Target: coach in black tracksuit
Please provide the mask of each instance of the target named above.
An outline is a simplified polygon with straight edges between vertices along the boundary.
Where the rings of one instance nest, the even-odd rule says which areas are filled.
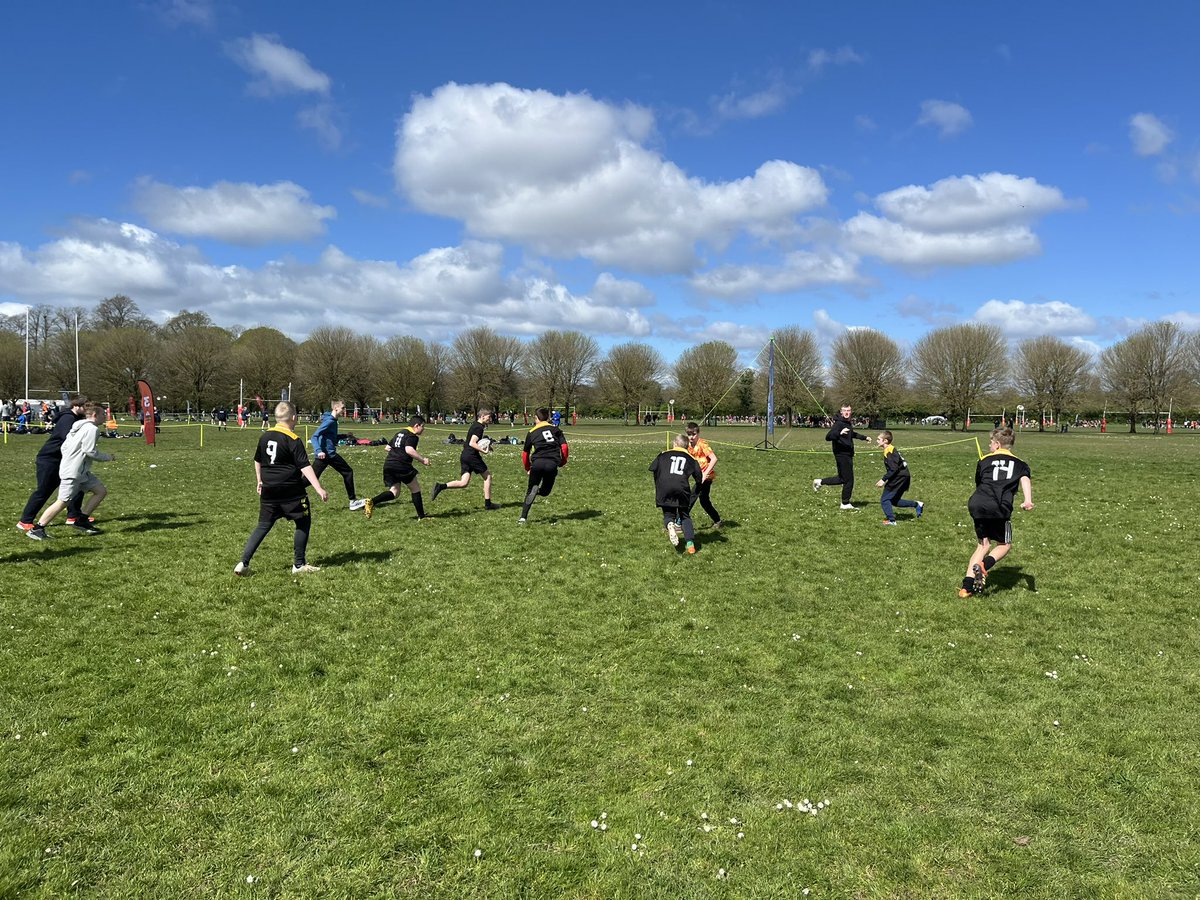
[[[819,490],[822,486],[833,485],[842,485],[841,509],[854,509],[851,500],[854,483],[853,461],[854,453],[854,440],[869,440],[868,435],[856,432],[853,427],[851,406],[843,405],[826,436],[826,440],[832,442],[832,449],[837,469],[837,476],[832,478],[815,479],[813,483],[814,490]]]
[[[61,449],[63,441],[70,433],[73,425],[81,418],[86,399],[82,397],[71,397],[67,408],[61,412],[55,422],[49,438],[45,441],[36,458],[36,470],[37,484],[23,511],[17,527],[25,532],[33,529],[35,518],[48,499],[55,495],[60,483],[59,470],[62,457]],[[83,518],[80,510],[81,494],[75,494],[68,500],[67,513],[69,523],[80,522]]]

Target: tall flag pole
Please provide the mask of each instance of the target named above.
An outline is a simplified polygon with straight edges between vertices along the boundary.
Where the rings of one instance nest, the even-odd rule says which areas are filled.
[[[155,413],[153,393],[147,382],[143,380],[138,380],[137,385],[141,400],[141,411],[143,419],[143,429],[147,445],[155,445]]]
[[[774,432],[774,418],[775,404],[774,391],[775,379],[774,364],[775,338],[770,338],[769,353],[768,376],[767,413],[767,432],[768,436],[773,436]]]

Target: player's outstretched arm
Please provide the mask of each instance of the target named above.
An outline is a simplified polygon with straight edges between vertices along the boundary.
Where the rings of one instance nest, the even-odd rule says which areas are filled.
[[[1023,476],[1020,480],[1020,484],[1023,495],[1023,501],[1021,505],[1022,509],[1029,510],[1033,508],[1031,479],[1027,476]]]
[[[328,500],[328,493],[321,485],[312,466],[310,465],[302,468],[301,473],[314,489],[324,503]]]

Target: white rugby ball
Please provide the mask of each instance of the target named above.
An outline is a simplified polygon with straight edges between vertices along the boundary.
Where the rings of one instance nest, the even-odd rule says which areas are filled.
[[[484,436],[477,439],[478,449],[482,452],[490,452],[492,444],[492,439],[486,436]]]

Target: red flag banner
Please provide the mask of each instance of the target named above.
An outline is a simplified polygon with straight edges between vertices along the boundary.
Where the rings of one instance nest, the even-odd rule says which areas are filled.
[[[143,427],[146,443],[150,445],[155,445],[155,411],[153,393],[147,382],[140,380],[137,385],[141,400],[140,409],[143,421]]]
[[[265,412],[266,408],[263,399],[260,395],[256,394],[255,393],[254,398],[260,411]]]

